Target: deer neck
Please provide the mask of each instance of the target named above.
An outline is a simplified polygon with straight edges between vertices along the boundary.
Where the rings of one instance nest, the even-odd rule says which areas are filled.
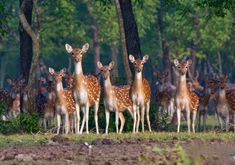
[[[186,95],[188,91],[186,80],[186,75],[181,75],[178,80],[177,89],[176,88],[177,92],[176,93],[181,95],[183,95],[181,94]]]
[[[63,103],[64,98],[63,97],[63,90],[64,92],[62,82],[63,81],[59,82],[56,84],[56,90],[57,100],[59,103]]]
[[[75,64],[75,78],[74,76],[75,80],[74,78],[75,83],[75,87],[78,88],[83,88],[84,90],[85,84],[85,79],[83,74],[82,65],[81,61],[76,63]]]
[[[221,103],[225,103],[226,101],[226,94],[225,89],[219,89],[218,94],[218,102]]]
[[[143,88],[142,76],[142,72],[139,72],[135,73],[135,75],[133,83],[133,88],[137,90],[142,90]]]
[[[104,79],[104,93],[106,97],[107,97],[111,95],[113,90],[112,91],[112,86],[111,81],[109,76],[105,81]]]

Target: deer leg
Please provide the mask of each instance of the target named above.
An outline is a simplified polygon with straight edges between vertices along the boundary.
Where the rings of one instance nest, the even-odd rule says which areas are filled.
[[[81,135],[82,133],[84,128],[86,115],[86,107],[84,106],[81,107],[83,114],[83,118],[81,127],[80,132]]]
[[[133,126],[133,133],[137,132],[136,131],[136,123],[137,119],[136,121],[137,113],[136,115],[137,111],[137,108],[135,104],[133,102],[133,121],[134,119]]]
[[[122,112],[119,112],[119,117],[121,121],[121,125],[119,133],[122,133],[125,122],[125,120],[124,116]]]
[[[197,114],[197,111],[196,110],[192,112],[192,128],[194,134],[195,132],[195,122]]]
[[[191,123],[190,120],[190,110],[188,106],[187,105],[186,110],[187,123],[188,129],[189,134],[190,132]]]
[[[229,115],[228,113],[226,117],[225,124],[226,132],[230,131],[229,130]]]
[[[76,106],[76,113],[77,117],[76,126],[76,131],[74,132],[79,133],[80,133],[80,107],[77,102],[75,106]]]
[[[205,133],[206,129],[206,125],[207,113],[207,109],[205,109],[203,116],[203,130]]]
[[[85,109],[86,115],[86,117],[85,115],[86,119],[86,133],[89,134],[89,105],[87,102],[86,107],[86,111]]]
[[[59,114],[57,114],[57,133],[58,135],[60,131],[61,119],[61,115]]]
[[[98,114],[99,102],[96,102],[94,108],[95,112],[95,116],[94,114],[95,118],[95,123],[96,129],[96,133],[99,134],[98,120]]]
[[[142,106],[141,107],[141,120],[142,128],[142,132],[144,132],[144,124],[145,110],[145,105],[144,105]]]
[[[65,134],[68,134],[69,132],[70,127],[69,114],[65,114]]]
[[[109,122],[110,116],[110,112],[106,109],[105,108],[106,121],[106,125],[105,134],[108,134]]]
[[[138,105],[137,107],[137,123],[136,130],[137,134],[139,131],[140,117],[140,109]]]
[[[181,116],[181,112],[179,108],[177,106],[177,132],[180,132],[180,128]]]
[[[222,131],[223,129],[223,118],[222,120],[221,116],[218,115],[219,124],[221,129]]]
[[[200,131],[200,117],[201,111],[200,108],[196,116],[196,130],[199,131]]]
[[[43,120],[44,130],[48,130],[47,129],[46,117],[44,117]]]
[[[150,105],[150,100],[146,105],[146,116],[147,120],[148,128],[150,132],[152,131],[151,128],[150,119],[149,115]]]
[[[119,126],[118,128],[119,122],[119,114],[118,110],[115,110],[115,121],[116,129],[116,133],[119,133]]]

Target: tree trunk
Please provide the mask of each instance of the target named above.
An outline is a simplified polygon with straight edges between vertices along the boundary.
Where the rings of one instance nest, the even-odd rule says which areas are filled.
[[[97,62],[100,61],[100,43],[98,33],[98,27],[95,17],[92,12],[91,7],[89,3],[87,3],[87,8],[92,20],[92,24],[91,26],[93,38],[93,42],[94,56],[94,62],[95,74],[97,75],[99,73],[99,69],[97,67]]]
[[[114,61],[115,65],[112,71],[112,77],[111,75],[112,79],[112,83],[116,83],[118,79],[119,76],[118,71],[118,48],[113,44],[110,45],[110,46],[112,58],[112,61]]]
[[[190,67],[191,76],[192,74],[194,76],[195,71],[196,59],[196,47],[193,41],[191,44],[190,51],[191,57],[190,57],[192,61],[192,63]]]
[[[8,61],[8,56],[3,54],[2,58],[1,56],[0,59],[1,59],[0,74],[1,75],[0,78],[0,88],[3,88],[5,78],[6,74],[6,72]]]
[[[217,52],[218,60],[219,69],[219,73],[221,76],[223,72],[222,69],[222,61],[220,52],[219,51]]]
[[[39,61],[40,51],[40,18],[39,20],[40,12],[41,12],[39,7],[37,5],[37,0],[34,0],[35,12],[35,31],[34,31],[27,21],[22,9],[24,6],[26,1],[23,1],[19,11],[19,15],[20,21],[22,25],[25,30],[29,35],[32,39],[33,43],[33,53],[31,65],[30,69],[28,82],[27,87],[28,96],[29,100],[29,105],[30,111],[36,111],[36,95],[34,91],[34,87],[36,78],[36,73],[37,65]]]
[[[131,54],[136,58],[142,58],[142,54],[141,52],[139,39],[138,30],[134,15],[133,11],[132,6],[131,0],[119,0],[120,7],[121,11],[121,15],[123,20],[124,29],[125,33],[126,44],[127,50],[128,55]]]
[[[125,71],[127,82],[129,85],[132,81],[132,75],[129,64],[128,54],[126,40],[126,36],[125,32],[124,27],[123,19],[121,10],[119,0],[115,0],[115,4],[117,16],[118,16],[119,28],[121,36],[122,53],[122,59]]]
[[[26,81],[27,82],[29,77],[29,73],[31,65],[33,51],[32,53],[32,40],[30,36],[24,29],[20,21],[19,25],[20,43],[20,73]],[[25,3],[22,7],[22,12],[23,12],[28,23],[31,27],[32,18],[33,0],[20,0],[20,4],[19,2],[20,8],[21,6],[23,1],[26,1],[23,3]]]
[[[163,0],[160,0],[160,6],[158,10],[157,20],[157,24],[160,34],[161,45],[162,51],[162,58],[163,68],[164,72],[168,72],[169,79],[170,83],[172,78],[171,73],[171,65],[169,55],[170,51],[169,49],[169,45],[164,33],[165,33],[164,30],[163,13],[163,9],[164,3],[163,5]]]

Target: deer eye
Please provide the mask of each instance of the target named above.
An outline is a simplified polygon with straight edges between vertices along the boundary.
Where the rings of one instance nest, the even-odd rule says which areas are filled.
[[[180,66],[177,67],[180,69]]]

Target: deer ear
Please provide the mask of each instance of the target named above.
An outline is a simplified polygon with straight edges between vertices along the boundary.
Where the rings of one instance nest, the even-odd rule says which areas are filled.
[[[98,69],[101,69],[103,66],[101,62],[99,61],[98,60],[97,65]]]
[[[149,56],[147,55],[145,55],[142,60],[145,64],[149,58]]]
[[[187,59],[187,64],[190,66],[192,64],[192,60],[190,58],[188,61]]]
[[[67,71],[67,70],[68,69],[64,68],[62,69],[61,70],[61,71],[64,77],[66,75]]]
[[[112,70],[115,64],[114,61],[113,61],[109,63],[109,70]]]
[[[71,53],[73,50],[72,46],[68,45],[70,44],[65,44],[65,48],[68,53]]]
[[[174,61],[174,65],[177,67],[179,64],[179,62],[176,58]]]
[[[134,56],[130,54],[129,57],[130,62],[133,63],[135,62],[135,57]]]
[[[12,80],[9,78],[8,77],[7,82],[11,85],[12,84]]]
[[[49,67],[49,73],[52,75],[54,75],[55,72],[53,68]]]
[[[87,52],[89,48],[89,44],[87,43],[85,44],[84,44],[82,48],[82,52],[85,53]]]

